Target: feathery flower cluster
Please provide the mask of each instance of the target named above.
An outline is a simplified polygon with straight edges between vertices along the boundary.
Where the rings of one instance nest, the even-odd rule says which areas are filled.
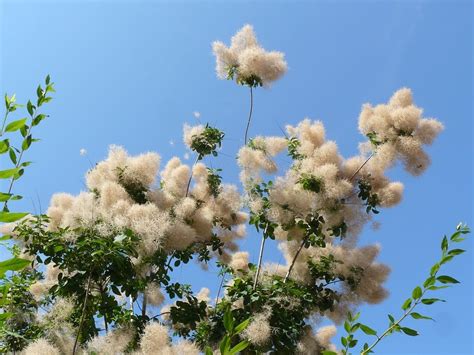
[[[51,217],[50,228],[54,230],[60,227],[82,227],[95,228],[97,232],[105,237],[116,236],[122,229],[131,229],[140,239],[140,256],[151,255],[160,249],[170,252],[174,250],[183,250],[192,244],[208,241],[215,232],[224,242],[226,247],[235,250],[236,246],[234,239],[243,237],[243,224],[246,219],[246,214],[240,211],[241,204],[239,194],[233,185],[222,185],[217,197],[210,193],[208,182],[208,170],[202,162],[193,166],[193,175],[195,182],[186,197],[186,190],[191,170],[176,157],[172,158],[161,172],[161,187],[157,188],[153,187],[158,173],[160,157],[155,153],[149,153],[131,158],[122,147],[111,146],[108,159],[97,164],[86,176],[88,191],[75,196],[63,193],[54,195],[47,213]],[[193,129],[194,134],[199,130]]]
[[[402,88],[393,95],[388,104],[382,104],[374,107],[369,104],[364,105],[359,118],[359,129],[365,135],[372,135],[372,142],[382,146],[377,150],[381,150],[375,160],[378,161],[372,165],[377,165],[382,169],[393,164],[397,158],[402,160],[407,171],[413,175],[419,175],[424,172],[430,163],[429,157],[423,149],[423,145],[430,145],[439,133],[443,129],[443,125],[437,120],[428,118],[422,118],[423,110],[413,104],[413,100],[411,90],[407,88]]]
[[[317,262],[323,257],[332,256],[341,263],[335,263],[333,271],[345,280],[337,291],[341,294],[341,300],[327,316],[339,322],[352,307],[363,302],[374,303],[381,302],[388,294],[382,285],[389,273],[388,267],[375,262],[379,246],[355,247],[356,238],[364,226],[372,217],[368,212],[378,213],[377,208],[394,206],[400,202],[403,190],[403,183],[390,181],[383,173],[401,159],[407,170],[417,175],[427,167],[428,157],[422,149],[422,144],[430,144],[443,126],[434,119],[421,119],[421,110],[413,105],[410,90],[402,89],[395,93],[387,105],[379,105],[374,108],[367,104],[363,107],[360,120],[361,131],[370,139],[362,148],[369,146],[374,150],[371,156],[362,155],[345,160],[339,153],[335,142],[326,140],[322,122],[305,119],[295,126],[286,126],[289,138],[258,137],[239,151],[238,160],[241,167],[241,179],[244,185],[249,208],[254,215],[262,215],[275,226],[274,237],[282,242],[280,247],[285,256],[287,266],[272,265],[265,267],[265,274],[277,274],[283,276],[289,272],[292,279],[305,283],[313,282],[307,261]],[[293,163],[283,176],[278,176],[272,185],[268,185],[268,200],[264,203],[261,195],[255,192],[255,188],[262,180],[262,173],[270,174],[278,171],[278,167],[272,158],[285,148],[284,142],[288,148],[289,155],[293,158]],[[319,244],[303,248],[304,242],[309,243],[307,225],[308,218],[315,220],[319,228],[315,233],[321,238]],[[231,265],[241,265],[237,256]],[[337,244],[339,237],[344,237],[342,244]],[[268,278],[264,274],[261,283]]]
[[[317,330],[315,335],[312,330],[308,325],[305,329],[304,334],[297,347],[297,354],[303,355],[310,354],[318,354],[325,350],[333,351],[336,352],[336,348],[334,344],[331,343],[331,339],[335,336],[336,332],[336,328],[333,326],[328,326],[322,327]]]
[[[218,77],[222,79],[235,79],[240,84],[248,85],[252,87],[262,85],[268,86],[272,82],[283,76],[287,69],[287,65],[282,52],[273,51],[269,52],[265,51],[258,43],[252,26],[246,25],[232,37],[230,47],[219,41],[213,42],[213,51],[216,58],[216,69]]]
[[[167,355],[198,355],[200,352],[196,345],[188,341],[184,340],[176,344],[171,344],[168,332],[168,328],[158,323],[150,323],[145,328],[140,343],[140,350],[139,354],[148,355],[160,354]]]
[[[260,346],[265,345],[270,340],[271,332],[271,327],[268,320],[271,314],[270,312],[263,312],[255,315],[249,325],[242,334],[242,337],[251,343],[255,345]]]

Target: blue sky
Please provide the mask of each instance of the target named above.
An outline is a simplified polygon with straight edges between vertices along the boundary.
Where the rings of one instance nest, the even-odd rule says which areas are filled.
[[[391,291],[390,297],[380,305],[361,308],[363,321],[377,329],[384,329],[387,313],[400,314],[400,306],[417,284],[423,281],[430,267],[437,259],[441,235],[451,232],[460,220],[472,224],[472,117],[472,3],[468,1],[318,1],[294,2],[274,1],[246,2],[198,1],[191,2],[145,1],[0,1],[0,92],[16,93],[21,103],[34,95],[36,86],[49,72],[56,83],[57,94],[47,109],[51,116],[36,132],[42,140],[33,147],[27,158],[35,162],[15,189],[26,197],[16,208],[26,210],[45,209],[52,194],[61,191],[76,193],[84,188],[83,176],[90,164],[105,158],[109,144],[121,144],[132,154],[151,150],[158,151],[164,159],[184,153],[181,136],[183,122],[194,123],[193,111],[200,111],[202,121],[209,121],[227,132],[221,157],[212,164],[224,168],[224,178],[237,183],[235,153],[242,142],[248,106],[248,89],[216,79],[210,43],[217,39],[227,41],[245,23],[253,24],[264,48],[284,51],[289,65],[288,74],[270,89],[258,89],[255,93],[254,120],[249,134],[280,134],[280,127],[307,117],[324,120],[328,138],[337,141],[343,156],[357,153],[357,143],[364,138],[357,132],[357,119],[362,103],[384,103],[397,88],[407,86],[413,89],[416,104],[424,108],[426,117],[438,117],[447,128],[429,150],[434,163],[424,176],[413,178],[397,167],[389,175],[404,182],[406,188],[403,203],[380,214],[381,229],[376,232],[367,227],[360,240],[361,245],[380,241],[383,248],[379,259],[393,268],[387,286]],[[469,240],[465,245],[469,252],[446,267],[446,273],[456,276],[463,284],[439,293],[449,302],[432,306],[422,312],[434,317],[436,322],[408,321],[406,325],[416,327],[423,336],[413,338],[396,335],[381,342],[377,354],[473,354],[473,244]],[[216,290],[219,281],[192,266],[176,275],[183,280]],[[243,245],[256,259],[259,239],[252,231]],[[280,256],[270,247],[265,256],[278,262]],[[88,159],[78,154],[81,147],[88,150]]]

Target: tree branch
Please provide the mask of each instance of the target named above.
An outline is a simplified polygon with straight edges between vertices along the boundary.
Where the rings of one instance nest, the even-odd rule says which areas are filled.
[[[300,253],[306,242],[306,238],[307,237],[303,238],[302,242],[297,251],[287,272],[284,279],[284,283],[286,283],[288,279],[295,264],[296,260]]]
[[[253,89],[251,85],[250,87],[250,109],[247,124],[245,132],[244,140],[246,146],[247,143],[247,140],[249,128],[252,116],[253,110]]]

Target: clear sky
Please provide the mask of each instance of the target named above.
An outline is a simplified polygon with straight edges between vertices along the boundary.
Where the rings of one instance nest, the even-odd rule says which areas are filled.
[[[383,249],[379,260],[391,265],[392,271],[387,287],[392,291],[390,297],[380,305],[361,308],[363,321],[378,330],[387,325],[386,313],[401,314],[400,306],[417,284],[423,281],[430,267],[438,258],[440,240],[443,234],[451,232],[459,221],[473,223],[472,194],[472,101],[472,33],[473,8],[471,1],[259,1],[188,1],[0,1],[1,46],[0,51],[0,92],[16,92],[20,102],[34,95],[36,86],[49,72],[56,83],[57,93],[47,110],[51,117],[36,131],[42,141],[34,145],[27,159],[35,161],[15,190],[26,197],[16,209],[44,211],[53,192],[77,193],[84,188],[83,177],[90,164],[105,158],[109,144],[123,145],[132,155],[151,150],[160,152],[164,160],[185,153],[181,137],[183,122],[195,123],[194,111],[201,112],[201,121],[209,121],[227,132],[221,157],[212,164],[224,168],[225,179],[238,183],[235,154],[243,139],[249,97],[247,89],[216,78],[210,44],[215,39],[226,41],[244,24],[252,23],[264,48],[284,51],[289,65],[288,73],[270,89],[256,89],[252,134],[280,134],[279,126],[309,117],[324,120],[328,138],[337,141],[344,156],[356,154],[358,142],[364,140],[357,130],[357,119],[362,103],[385,103],[396,89],[407,86],[413,89],[416,103],[425,109],[425,116],[439,118],[447,128],[429,150],[433,161],[431,168],[421,178],[413,178],[397,167],[389,175],[405,183],[404,202],[395,208],[382,211],[377,219],[382,224],[378,232],[366,228],[359,244],[380,242]],[[446,268],[446,272],[458,278],[463,284],[439,293],[449,301],[419,310],[434,317],[436,322],[408,320],[407,324],[419,330],[422,336],[414,337],[396,335],[381,342],[377,354],[473,354],[473,244],[469,240],[465,246],[469,251]],[[214,291],[219,284],[212,270],[206,275],[192,266],[177,274],[182,280],[193,281],[196,289],[206,285]],[[257,256],[259,239],[252,230],[242,247],[250,251],[254,261]],[[280,261],[275,248],[269,248],[264,257]],[[88,149],[87,158],[78,155],[81,148]]]

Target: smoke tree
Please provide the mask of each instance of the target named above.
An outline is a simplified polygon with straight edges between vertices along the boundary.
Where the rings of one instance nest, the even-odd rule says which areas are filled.
[[[369,353],[385,337],[395,332],[416,335],[416,331],[401,325],[404,318],[424,319],[428,317],[414,311],[416,306],[439,302],[424,295],[459,281],[439,272],[442,266],[464,251],[449,246],[462,241],[469,228],[460,224],[450,239],[443,238],[441,259],[431,269],[428,279],[414,290],[402,308],[404,313],[397,320],[390,314],[388,330],[378,332],[359,321],[358,305],[381,303],[388,294],[384,286],[390,267],[377,261],[379,245],[357,247],[357,237],[376,214],[401,202],[404,185],[387,177],[387,170],[399,163],[413,176],[419,176],[429,167],[430,159],[424,148],[432,143],[444,127],[438,120],[423,117],[422,109],[415,105],[411,91],[405,87],[397,91],[386,103],[363,106],[359,118],[359,129],[365,140],[359,146],[360,154],[347,158],[342,157],[335,142],[326,138],[323,123],[306,118],[294,126],[288,125],[283,136],[249,136],[253,107],[253,90],[271,85],[286,72],[287,66],[283,53],[262,49],[251,26],[246,25],[232,38],[230,47],[219,41],[213,44],[218,77],[250,89],[250,106],[243,146],[236,154],[240,172],[241,186],[225,183],[219,173],[226,167],[212,168],[211,162],[225,143],[225,133],[211,125],[184,126],[183,142],[196,156],[195,164],[188,166],[176,156],[164,163],[155,151],[131,157],[123,147],[111,146],[108,157],[91,168],[85,175],[87,190],[75,196],[65,193],[54,194],[46,215],[27,216],[20,221],[3,225],[1,230],[17,242],[24,257],[30,260],[27,268],[16,273],[27,280],[25,286],[3,294],[22,319],[5,325],[0,341],[3,350],[28,354],[214,354],[258,353],[347,354],[359,345],[363,354]],[[209,287],[221,284],[212,298],[208,287],[194,294],[191,287],[173,280],[173,272],[193,260],[204,267],[214,262],[220,268],[220,280],[210,280]],[[239,251],[239,243],[246,235],[246,228],[254,228],[262,238],[256,265],[249,262],[249,251]],[[266,243],[275,243],[285,258],[285,264],[264,263]],[[341,345],[334,344],[335,326],[315,327],[322,318],[343,325],[347,334],[341,338]],[[375,337],[374,344],[357,344],[358,330]],[[277,155],[286,155],[292,160],[288,166],[277,166]]]

